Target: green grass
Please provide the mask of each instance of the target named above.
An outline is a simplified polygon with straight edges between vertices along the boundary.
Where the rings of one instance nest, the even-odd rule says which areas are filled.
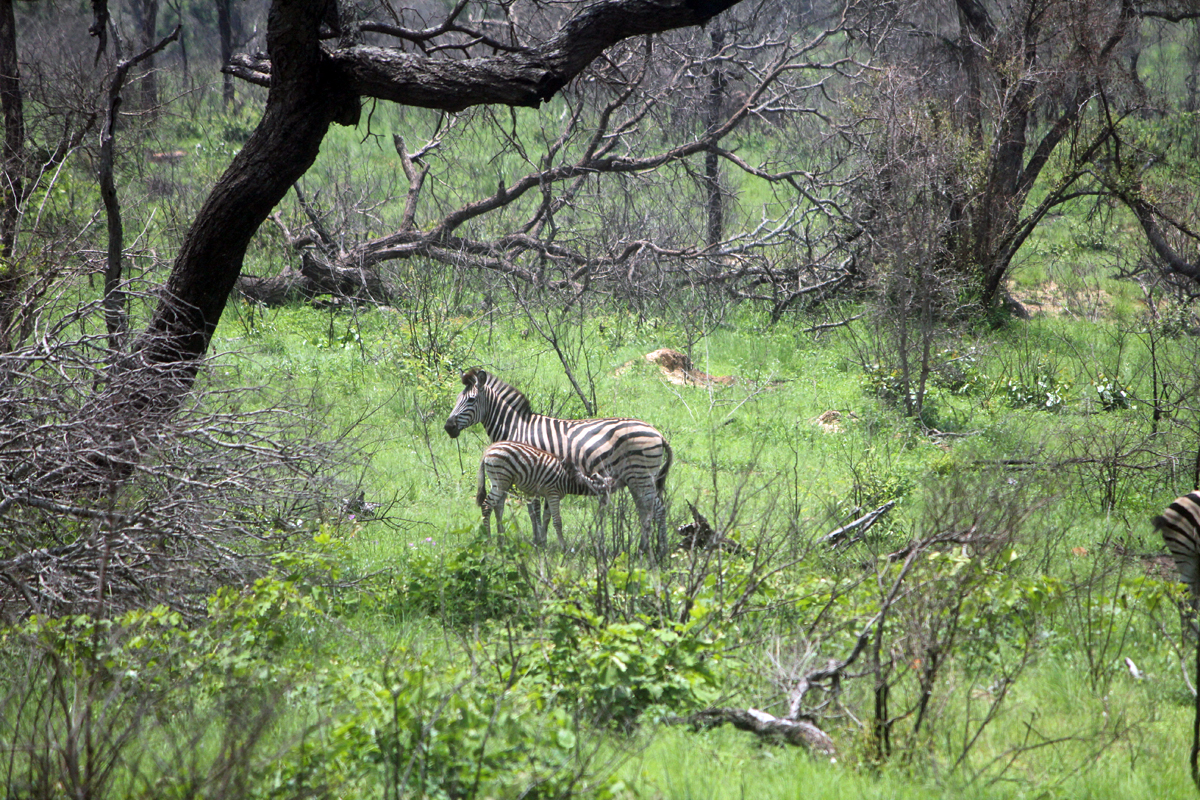
[[[744,544],[781,535],[816,537],[896,495],[902,503],[888,520],[839,564],[810,555],[785,570],[776,590],[800,605],[820,593],[823,567],[843,571],[870,552],[902,547],[931,504],[931,489],[949,476],[973,474],[998,459],[1062,459],[1083,436],[1096,439],[1149,424],[1147,405],[1108,414],[1099,410],[1092,382],[1100,367],[1112,370],[1141,397],[1147,393],[1146,352],[1113,321],[1046,316],[972,339],[979,353],[980,386],[965,396],[939,390],[940,417],[953,421],[954,438],[933,437],[867,391],[853,344],[864,330],[814,339],[786,325],[765,329],[753,314],[740,314],[692,348],[700,370],[740,378],[732,388],[679,387],[668,383],[640,355],[662,346],[683,346],[671,326],[627,324],[615,335],[611,310],[583,322],[599,414],[637,416],[661,428],[677,456],[669,484],[671,528],[689,519],[684,500],[732,527]],[[241,311],[224,319],[216,341],[221,367],[237,385],[265,382],[316,392],[343,424],[360,423],[377,445],[367,470],[367,499],[395,503],[396,527],[362,520],[336,534],[353,571],[381,574],[320,641],[317,663],[333,653],[354,674],[377,675],[382,662],[413,652],[446,670],[475,659],[485,666],[506,650],[503,629],[489,623],[464,631],[392,600],[419,553],[449,555],[473,541],[480,517],[473,500],[477,460],[487,441],[478,427],[452,442],[441,430],[466,366],[483,365],[526,391],[537,409],[553,405],[569,416],[583,413],[556,357],[518,315],[481,321],[468,308],[447,310],[442,330],[459,332],[428,351],[415,350],[412,326],[430,322],[404,309],[330,313],[301,308]],[[845,717],[827,722],[842,751],[834,765],[729,729],[694,734],[685,728],[645,726],[632,740],[592,731],[587,739],[611,753],[613,791],[639,797],[1136,797],[1179,796],[1189,788],[1185,762],[1190,711],[1170,649],[1148,623],[1171,618],[1167,608],[1137,616],[1130,639],[1099,654],[1099,672],[1088,673],[1069,605],[1046,617],[1044,634],[1053,640],[1021,676],[1000,718],[988,729],[964,770],[951,770],[962,732],[941,727],[912,763],[874,764],[866,731]],[[1123,540],[1133,549],[1158,549],[1144,519],[1184,485],[1159,474],[1123,473],[1118,507],[1104,508],[1096,492],[1085,492],[1090,472],[1011,472],[1036,501],[1022,557],[1049,552],[1048,574],[1067,585],[1104,553],[1104,541]],[[729,657],[723,661],[728,705],[776,705],[782,697],[761,669],[767,630],[794,641],[811,621],[787,607],[769,626],[760,618],[727,627]],[[996,383],[1038,368],[1046,363],[1071,386],[1059,413],[1011,408]],[[539,592],[574,574],[588,575],[588,559],[551,545],[544,555],[525,551],[516,562],[547,580]],[[594,501],[573,497],[564,504],[564,524],[572,548],[589,542]],[[1031,736],[1060,743],[1028,752],[996,780],[996,769],[973,773]],[[953,673],[945,687],[949,720],[978,689],[966,673]],[[513,502],[507,535],[519,542],[528,538],[528,520]],[[870,712],[868,689],[856,684],[845,697],[860,719]],[[844,430],[826,433],[811,421],[829,408],[841,412]],[[1147,677],[1133,682],[1120,662],[1125,654],[1133,656]],[[1125,597],[1096,619],[1138,600],[1110,581],[1106,590]],[[310,662],[309,645],[296,641],[297,659]],[[855,600],[861,624],[870,591]],[[845,646],[830,641],[827,653],[845,653]],[[1192,345],[1178,339],[1180,355]]]

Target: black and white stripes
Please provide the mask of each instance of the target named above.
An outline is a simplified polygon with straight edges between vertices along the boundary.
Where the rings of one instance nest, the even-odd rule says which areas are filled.
[[[671,449],[660,432],[642,421],[623,418],[568,420],[533,413],[527,398],[517,389],[480,369],[472,369],[462,375],[464,387],[444,428],[452,438],[471,425],[481,422],[492,442],[513,441],[531,445],[577,465],[584,474],[611,476],[614,490],[624,485],[629,488],[641,520],[643,547],[648,549],[650,528],[657,528],[658,538],[656,548],[661,555],[666,549],[666,528],[663,489],[672,461]]]
[[[1194,596],[1200,597],[1200,492],[1192,492],[1178,498],[1165,509],[1163,513],[1152,520],[1152,524],[1159,530],[1172,554],[1183,582],[1188,585]]]
[[[566,495],[605,495],[612,489],[612,479],[597,475],[586,475],[572,462],[561,459],[548,452],[522,443],[505,441],[492,444],[485,451],[481,460],[478,476],[476,502],[482,509],[485,528],[490,537],[490,513],[495,512],[498,529],[502,530],[502,518],[506,494],[513,487],[530,497],[547,499],[549,517],[553,519],[560,545],[565,549],[560,512],[560,499]],[[544,545],[550,519],[539,519],[536,502],[528,505],[533,527],[535,544]]]

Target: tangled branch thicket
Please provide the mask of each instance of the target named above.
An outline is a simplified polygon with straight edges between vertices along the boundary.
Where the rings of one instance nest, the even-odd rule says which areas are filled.
[[[866,67],[836,44],[866,11],[857,2],[814,10],[804,21],[792,10],[761,3],[725,15],[708,30],[689,30],[614,45],[556,100],[556,112],[521,118],[486,108],[436,118],[426,138],[393,136],[401,181],[385,190],[386,203],[348,190],[336,195],[296,192],[296,204],[271,217],[301,264],[273,276],[242,275],[238,285],[243,294],[270,305],[327,293],[391,303],[407,294],[392,265],[406,260],[480,274],[500,287],[512,283],[576,294],[586,290],[636,301],[702,290],[768,306],[776,319],[787,310],[819,302],[855,281],[857,246],[847,241],[855,225],[842,223],[848,201],[842,196],[850,167],[840,141],[819,131],[837,88],[857,79]],[[481,143],[500,148],[485,169],[496,174],[464,180],[462,165],[477,160]],[[235,59],[229,70],[255,82],[251,61]],[[363,25],[364,35],[383,35],[381,27]]]
[[[139,370],[117,363],[106,348],[100,303],[42,317],[50,320],[22,346],[0,355],[0,530],[0,620],[14,621],[30,614],[105,613],[162,602],[187,615],[203,614],[205,598],[216,585],[241,582],[261,571],[267,556],[287,544],[288,539],[343,511],[350,484],[345,466],[367,460],[351,431],[332,438],[316,404],[255,388],[222,386],[217,371],[209,365],[174,415],[153,419],[115,401],[129,396],[128,383],[139,379]]]

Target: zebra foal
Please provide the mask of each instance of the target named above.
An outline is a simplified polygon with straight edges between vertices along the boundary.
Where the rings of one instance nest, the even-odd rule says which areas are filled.
[[[655,549],[660,558],[667,553],[667,534],[663,496],[664,486],[672,461],[671,449],[661,433],[641,420],[622,418],[588,419],[562,419],[534,413],[527,398],[517,389],[481,369],[471,369],[462,375],[463,389],[444,427],[450,438],[456,438],[462,430],[481,422],[492,442],[513,441],[531,445],[577,465],[585,475],[611,475],[613,492],[624,485],[630,489],[642,525],[642,549],[650,550],[650,530],[657,527],[658,539]]]
[[[543,450],[524,444],[506,441],[490,445],[484,452],[478,473],[476,502],[482,510],[486,534],[491,536],[490,513],[495,512],[498,530],[502,532],[502,516],[507,493],[513,487],[536,500],[528,506],[536,545],[545,545],[549,518],[553,520],[560,545],[566,549],[560,513],[560,499],[566,495],[607,495],[612,489],[613,479],[584,473],[572,462],[561,459]],[[536,498],[546,498],[548,506],[548,518],[539,520]]]

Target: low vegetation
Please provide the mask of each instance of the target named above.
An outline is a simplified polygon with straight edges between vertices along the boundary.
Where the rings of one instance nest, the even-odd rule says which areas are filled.
[[[486,439],[476,427],[453,442],[441,430],[465,367],[482,364],[526,390],[534,407],[569,416],[584,412],[556,354],[526,332],[522,314],[482,308],[467,285],[428,339],[417,339],[403,308],[238,310],[217,333],[223,347],[204,377],[212,391],[266,381],[313,398],[335,427],[365,426],[374,445],[357,488],[288,521],[286,553],[267,558],[256,578],[213,594],[199,619],[158,605],[105,616],[28,617],[6,629],[4,740],[22,745],[8,760],[6,782],[23,794],[94,791],[448,796],[724,794],[730,784],[767,797],[794,774],[828,794],[1002,796],[1031,790],[1129,797],[1185,791],[1191,625],[1186,600],[1145,520],[1192,478],[1197,438],[1186,400],[1169,408],[1153,400],[1155,362],[1192,363],[1195,342],[1150,318],[1040,316],[995,330],[961,331],[960,349],[940,351],[921,419],[906,416],[886,368],[859,359],[867,324],[812,335],[803,316],[783,326],[742,308],[703,338],[701,370],[737,378],[732,385],[677,385],[642,356],[686,336],[667,321],[600,306],[575,319],[596,413],[651,419],[673,442],[670,529],[703,516],[721,547],[675,549],[660,566],[639,553],[636,515],[624,494],[602,513],[588,497],[563,502],[568,547],[533,548],[525,514],[511,513],[502,536],[482,538],[473,480]],[[790,704],[833,739],[836,756],[819,756],[718,725],[711,711],[756,708],[785,719]],[[827,535],[891,502],[885,514],[832,540]],[[697,783],[698,753],[705,753],[719,780]]]

